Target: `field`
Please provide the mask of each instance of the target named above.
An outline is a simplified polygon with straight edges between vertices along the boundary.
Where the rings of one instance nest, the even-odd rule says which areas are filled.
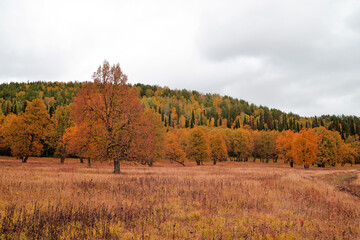
[[[121,164],[121,174],[115,175],[111,173],[113,166],[109,163],[93,163],[91,169],[86,168],[86,163],[81,164],[78,159],[66,159],[65,164],[60,164],[58,159],[44,158],[30,158],[28,163],[24,164],[14,158],[0,157],[0,239],[360,239],[360,192],[359,167],[313,168],[306,170],[299,166],[291,170],[288,165],[271,163],[242,163],[226,162],[213,165],[196,166],[190,163],[185,166],[165,162],[155,163],[153,168],[130,164]]]

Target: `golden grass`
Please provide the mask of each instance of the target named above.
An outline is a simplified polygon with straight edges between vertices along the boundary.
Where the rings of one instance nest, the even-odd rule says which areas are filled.
[[[112,174],[112,165],[108,163],[93,163],[91,169],[86,168],[86,164],[81,164],[75,159],[66,159],[65,164],[60,164],[58,159],[34,158],[25,164],[13,158],[1,157],[0,165],[0,239],[26,238],[49,239],[250,239],[360,239],[360,199],[337,189],[347,179],[359,174],[359,168],[346,168],[322,169],[312,168],[305,170],[299,166],[294,169],[282,164],[242,163],[224,162],[215,166],[211,165],[197,166],[189,162],[186,167],[161,161],[151,168],[138,165],[122,164],[121,175]],[[358,180],[348,183],[356,185]]]

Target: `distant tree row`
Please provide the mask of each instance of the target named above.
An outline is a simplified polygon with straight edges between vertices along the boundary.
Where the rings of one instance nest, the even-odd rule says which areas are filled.
[[[170,160],[182,163],[185,158],[192,160],[199,165],[206,161],[213,161],[214,164],[219,161],[225,161],[229,159],[236,161],[256,161],[257,158],[262,162],[268,163],[271,160],[276,163],[279,159],[285,163],[289,163],[292,168],[294,164],[303,165],[306,169],[311,165],[317,165],[318,167],[333,166],[340,163],[343,167],[346,163],[352,164],[359,163],[360,149],[359,141],[354,138],[350,138],[346,141],[342,140],[338,132],[328,130],[323,127],[319,127],[314,129],[303,129],[299,132],[288,130],[281,133],[277,131],[264,131],[252,130],[248,128],[232,129],[220,128],[197,127],[193,129],[177,129],[167,133],[167,143],[165,149],[165,154]]]

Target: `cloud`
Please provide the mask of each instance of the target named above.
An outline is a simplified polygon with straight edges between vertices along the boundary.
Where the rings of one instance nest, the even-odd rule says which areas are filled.
[[[146,1],[141,0],[129,1],[85,1],[3,0],[0,4],[0,82],[36,80],[59,81],[90,80],[93,73],[105,58],[112,63],[119,62],[124,71],[128,74],[130,83],[156,84],[173,88],[183,88],[232,96],[259,104],[305,115],[332,114],[360,114],[357,108],[360,102],[359,94],[360,90],[360,47],[360,3],[354,0],[305,0],[301,1],[289,0],[193,1],[187,0],[176,3],[164,0]]]
[[[358,26],[360,12],[356,1],[327,1],[323,0],[315,1],[307,0],[301,1],[277,0],[271,1],[262,0],[258,1],[228,1],[224,4],[215,4],[207,13],[203,20],[198,44],[200,54],[205,60],[213,62],[221,62],[241,58],[255,58],[262,62],[264,71],[258,70],[262,74],[254,79],[249,79],[246,83],[240,78],[233,78],[233,83],[226,87],[233,95],[237,88],[241,91],[236,95],[242,95],[255,102],[265,105],[269,104],[282,109],[293,111],[306,115],[342,113],[350,113],[356,111],[356,105],[350,101],[356,93],[355,90],[360,88],[358,67],[360,63],[360,49],[358,45],[360,38]],[[257,97],[250,97],[256,92]]]

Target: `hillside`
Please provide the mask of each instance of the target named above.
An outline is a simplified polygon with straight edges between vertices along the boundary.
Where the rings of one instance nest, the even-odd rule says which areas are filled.
[[[338,131],[344,140],[349,136],[360,135],[360,121],[359,117],[353,116],[346,116],[324,115],[310,118],[302,117],[296,114],[290,113],[286,113],[280,110],[252,104],[244,100],[216,94],[202,94],[197,91],[183,90],[175,90],[163,87],[140,84],[136,84],[132,86],[140,95],[144,106],[154,109],[162,115],[162,121],[166,127],[188,128],[197,125],[201,125],[213,127],[217,127],[221,126],[236,129],[247,125],[254,130],[276,130],[281,131],[290,129],[297,132],[304,127],[309,128],[314,128],[322,126],[330,130]],[[43,99],[51,116],[59,106],[67,105],[71,103],[72,99],[76,94],[81,85],[79,82],[30,82],[28,83],[4,83],[0,85],[0,115],[6,115],[10,113],[16,114],[25,110],[27,102],[39,98]]]

